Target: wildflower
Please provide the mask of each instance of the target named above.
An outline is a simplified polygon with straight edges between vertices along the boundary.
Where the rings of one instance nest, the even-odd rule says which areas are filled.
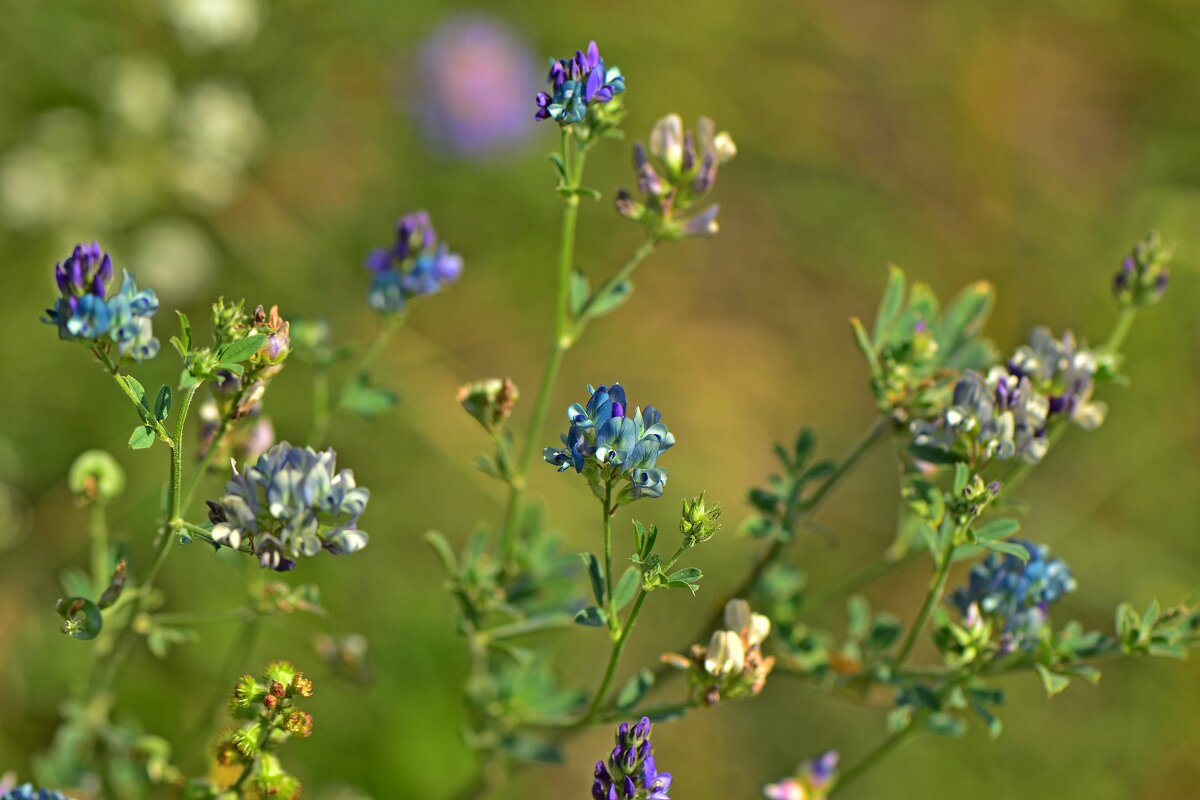
[[[422,97],[418,106],[430,144],[442,148],[448,148],[462,155],[475,157],[517,146],[533,131],[524,107],[525,89],[535,81],[538,68],[525,43],[500,19],[484,14],[459,15],[440,25],[424,45],[420,54],[419,73]]]
[[[332,449],[320,452],[283,443],[273,447],[240,473],[234,464],[232,479],[226,484],[226,495],[219,501],[209,501],[213,541],[239,550],[244,541],[265,567],[281,570],[291,569],[298,557],[315,555],[323,549],[335,554],[352,553],[366,546],[369,536],[357,528],[357,522],[368,502],[369,490],[356,486],[351,470],[336,471],[336,455]]]
[[[373,275],[367,301],[376,311],[386,314],[396,314],[404,310],[407,301],[415,297],[434,294],[447,284],[456,281],[462,272],[463,263],[461,255],[450,252],[446,245],[440,244],[427,212],[421,210],[406,215],[397,222],[397,240],[393,247],[375,249],[367,258],[366,265]]]
[[[1028,377],[1016,375],[1001,367],[995,367],[985,376],[973,370],[965,370],[955,386],[950,404],[934,421],[917,420],[910,426],[917,444],[955,451],[965,450],[969,458],[1007,460],[1015,457],[1029,464],[1040,462],[1047,449],[1046,424],[1050,408],[1047,397],[1036,391]]]
[[[711,205],[689,219],[683,214],[709,192],[715,184],[718,166],[731,160],[736,154],[736,146],[727,132],[716,133],[713,121],[705,117],[699,118],[694,132],[685,130],[678,114],[669,114],[656,122],[650,134],[648,151],[640,142],[634,146],[634,164],[641,200],[636,200],[628,190],[619,190],[616,196],[616,208],[621,215],[643,223],[659,234],[667,236],[711,236],[718,231],[717,217],[719,206]]]
[[[552,60],[548,77],[550,92],[540,92],[536,98],[537,110],[534,117],[539,120],[553,119],[563,127],[585,121],[590,108],[609,103],[626,88],[624,79],[618,67],[606,67],[595,41],[590,41],[586,53],[578,50],[573,58]]]
[[[672,782],[672,774],[658,771],[653,754],[653,747],[650,741],[651,725],[648,717],[644,717],[632,727],[629,723],[621,723],[617,730],[615,738],[616,744],[606,761],[596,761],[592,793],[593,800],[669,800],[668,792]]]
[[[557,466],[560,472],[573,466],[578,474],[589,468],[602,481],[624,480],[628,482],[618,498],[618,502],[646,497],[661,497],[668,476],[666,470],[656,466],[658,456],[674,445],[675,439],[661,419],[661,413],[653,407],[637,408],[630,414],[624,387],[614,383],[611,388],[602,384],[598,388],[588,387],[590,397],[586,405],[572,404],[568,410],[569,432],[562,437],[563,449],[545,448],[543,454],[546,461]]]
[[[1001,649],[1006,652],[1018,647],[1032,646],[1046,622],[1049,607],[1064,595],[1075,590],[1076,584],[1068,566],[1061,559],[1049,558],[1049,548],[1025,540],[1013,539],[1029,552],[1029,560],[1024,562],[1016,556],[993,553],[970,569],[967,584],[950,593],[950,601],[965,618],[977,613],[995,622],[1005,631]]]
[[[839,757],[837,751],[830,750],[802,764],[798,770],[798,775],[786,778],[778,783],[765,786],[763,790],[764,797],[768,800],[822,800],[831,784]]]
[[[66,800],[66,797],[60,792],[47,789],[35,789],[32,784],[27,783],[11,789],[0,795],[0,800]]]
[[[715,705],[723,700],[756,695],[761,692],[775,663],[774,657],[764,657],[760,647],[771,631],[771,621],[764,615],[753,613],[748,603],[741,599],[732,599],[726,605],[724,611],[725,629],[714,632],[707,646],[693,645],[688,656],[669,654],[663,656],[664,664],[688,671],[693,694],[704,699],[708,705]]]
[[[1122,307],[1135,308],[1153,304],[1159,301],[1165,292],[1169,278],[1169,264],[1174,252],[1174,247],[1164,245],[1157,231],[1152,231],[1143,239],[1136,243],[1129,255],[1122,262],[1121,267],[1113,279],[1114,296]]]
[[[464,409],[490,433],[497,431],[502,427],[509,416],[520,394],[518,388],[510,378],[484,380],[462,386],[458,392],[457,399]]]
[[[1035,389],[1047,396],[1049,415],[1061,414],[1085,430],[1093,430],[1102,423],[1107,410],[1104,403],[1091,400],[1095,377],[1100,365],[1100,356],[1094,351],[1078,346],[1072,333],[1067,330],[1059,340],[1046,328],[1039,326],[1032,331],[1029,343],[1018,348],[1008,363],[1008,371],[1015,376],[1029,378]]]
[[[152,290],[139,290],[131,274],[125,270],[119,288],[111,297],[107,297],[113,276],[112,258],[94,243],[76,245],[69,259],[56,264],[55,273],[60,295],[41,321],[57,326],[61,339],[82,342],[90,346],[108,348],[114,344],[119,357],[141,362],[152,358],[159,352],[160,344],[153,336],[151,318],[158,309],[158,299]]]

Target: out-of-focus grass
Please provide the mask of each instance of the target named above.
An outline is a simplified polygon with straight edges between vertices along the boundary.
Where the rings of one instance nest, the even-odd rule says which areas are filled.
[[[1185,0],[1032,3],[731,3],[567,5],[492,4],[544,54],[567,53],[594,36],[628,77],[629,136],[640,136],[660,113],[709,114],[736,136],[741,154],[720,176],[721,235],[664,249],[640,274],[630,305],[596,324],[565,364],[552,418],[590,382],[619,380],[663,410],[677,436],[668,497],[637,512],[670,528],[679,497],[706,489],[738,519],[743,491],[770,470],[769,443],[813,423],[831,454],[849,444],[872,415],[845,318],[871,312],[889,260],[947,294],[976,277],[995,282],[1000,300],[990,333],[1007,350],[1039,322],[1101,340],[1112,320],[1107,279],[1127,245],[1153,225],[1180,246],[1168,300],[1143,317],[1128,344],[1131,387],[1109,392],[1110,420],[1095,434],[1070,436],[1026,486],[1028,536],[1046,541],[1073,565],[1081,588],[1055,611],[1105,628],[1117,601],[1182,600],[1199,581],[1200,434],[1196,254],[1200,252],[1200,61],[1200,18]],[[180,218],[204,234],[213,269],[163,297],[198,317],[217,293],[331,319],[338,337],[361,341],[373,334],[360,260],[387,239],[396,214],[423,205],[468,264],[460,286],[418,308],[381,363],[381,376],[404,395],[399,412],[373,423],[338,421],[330,439],[374,496],[364,526],[373,534],[369,555],[302,565],[323,588],[329,618],[276,620],[264,628],[250,662],[289,656],[317,678],[317,733],[289,756],[312,787],[348,782],[378,798],[433,797],[468,779],[458,685],[466,666],[434,561],[419,535],[435,527],[457,541],[498,514],[499,492],[468,469],[483,440],[452,400],[458,383],[504,372],[532,393],[549,337],[558,204],[543,153],[554,135],[538,128],[528,149],[495,161],[465,162],[430,153],[405,110],[414,49],[453,6],[370,2],[272,4],[252,45],[195,53],[176,43],[152,0],[94,3],[7,4],[0,43],[0,167],[22,149],[54,110],[75,109],[96,122],[81,156],[120,165],[103,178],[125,188],[121,208],[95,207],[108,183],[81,185],[61,216],[39,225],[0,227],[7,295],[1,310],[0,475],[18,502],[0,529],[0,764],[28,774],[31,756],[46,746],[68,678],[88,665],[87,646],[56,633],[56,573],[85,560],[82,513],[73,507],[61,480],[78,451],[102,446],[117,452],[132,478],[114,529],[146,546],[165,454],[125,451],[131,417],[102,374],[35,320],[54,290],[50,266],[73,241],[100,237],[124,265],[148,222]],[[1098,689],[1081,686],[1047,703],[1033,678],[1013,678],[1002,739],[916,740],[855,789],[854,797],[939,797],[1176,798],[1200,787],[1197,666],[1133,662],[1109,667]],[[150,55],[169,65],[180,88],[218,78],[251,97],[266,132],[233,200],[219,211],[200,210],[157,188],[162,163],[140,156],[138,138],[113,124],[96,85],[108,57]],[[779,678],[760,701],[722,708],[656,734],[659,762],[674,772],[681,797],[745,796],[817,749],[836,747],[851,759],[883,735],[881,715],[821,697]],[[820,514],[840,544],[831,550],[816,536],[796,550],[815,582],[835,577],[879,552],[891,536],[894,469],[877,453]],[[151,729],[174,737],[191,701],[209,697],[230,632],[214,628],[161,664],[139,656],[121,701]],[[729,527],[698,556],[707,576],[700,596],[652,603],[629,651],[628,666],[676,646],[755,550]],[[164,575],[174,606],[224,608],[238,603],[240,574],[197,548],[176,553]],[[595,275],[611,269],[637,244],[637,232],[601,204],[583,209],[578,263]],[[524,773],[507,796],[548,798],[586,792],[589,767],[609,737],[600,730],[572,744],[566,767]],[[596,547],[587,487],[545,469],[532,478],[573,550]],[[308,643],[316,629],[368,635],[376,681],[363,689],[323,673]],[[297,363],[273,385],[267,405],[283,438],[304,435],[310,375]],[[911,617],[928,575],[916,565],[871,590],[871,601]],[[598,678],[600,644],[583,629],[562,637],[565,673],[584,683]],[[626,148],[612,145],[591,161],[590,183],[606,190],[630,181]],[[170,381],[177,367],[165,351],[143,382]]]

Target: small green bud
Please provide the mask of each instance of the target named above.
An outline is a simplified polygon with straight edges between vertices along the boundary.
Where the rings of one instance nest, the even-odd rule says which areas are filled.
[[[111,502],[121,494],[125,485],[124,471],[116,460],[107,452],[100,450],[89,450],[80,454],[71,465],[68,478],[69,489],[85,502]]]
[[[273,661],[266,666],[265,676],[268,680],[281,684],[281,691],[285,687],[289,686],[297,673],[296,668],[289,661]],[[282,698],[284,694],[278,694]]]
[[[248,318],[244,309],[244,301],[240,300],[236,303],[227,302],[222,296],[213,304],[211,321],[214,338],[218,344],[223,344],[241,339],[246,335],[248,327]]]
[[[680,530],[684,538],[684,546],[690,548],[711,538],[720,528],[721,507],[715,502],[710,509],[705,504],[705,492],[690,502],[683,500],[680,524]]]
[[[237,708],[248,708],[262,697],[265,691],[251,675],[244,675],[238,681],[235,687],[232,703]]]

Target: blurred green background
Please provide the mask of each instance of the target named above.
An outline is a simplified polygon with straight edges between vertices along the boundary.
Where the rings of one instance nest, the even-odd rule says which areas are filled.
[[[164,301],[156,329],[165,340],[177,306],[200,318],[219,293],[331,320],[339,341],[367,341],[377,326],[365,303],[365,252],[390,240],[396,215],[423,206],[467,264],[462,283],[418,308],[380,363],[379,378],[403,395],[399,411],[376,422],[338,420],[329,438],[374,496],[365,519],[371,549],[351,559],[315,558],[289,579],[318,581],[330,616],[271,619],[243,666],[287,656],[318,681],[316,734],[287,754],[316,798],[344,784],[378,799],[447,796],[473,775],[458,690],[467,665],[434,559],[419,537],[433,527],[457,541],[499,514],[500,488],[469,466],[486,441],[453,400],[458,384],[508,374],[532,395],[549,341],[559,206],[543,153],[556,145],[554,131],[527,123],[524,142],[480,157],[461,157],[423,125],[419,50],[443,21],[473,9],[447,2],[195,0],[0,0],[0,244],[7,267],[0,321],[0,586],[0,765],[28,776],[31,756],[47,747],[67,685],[89,665],[89,646],[57,633],[57,573],[86,563],[85,519],[62,483],[69,464],[83,448],[110,448],[128,469],[131,485],[114,512],[116,534],[147,546],[166,451],[128,452],[129,411],[105,375],[36,320],[53,295],[52,265],[77,241],[98,239]],[[651,604],[627,655],[627,670],[679,645],[757,550],[734,534],[745,490],[771,470],[770,443],[812,423],[833,456],[869,425],[873,411],[846,318],[872,314],[890,260],[945,295],[977,277],[994,282],[1000,299],[989,333],[1006,352],[1040,322],[1102,340],[1114,317],[1107,284],[1127,246],[1153,226],[1180,246],[1167,301],[1141,317],[1127,347],[1133,384],[1109,392],[1110,420],[1095,434],[1069,436],[1021,491],[1030,508],[1024,529],[1071,563],[1081,588],[1054,612],[1108,630],[1117,602],[1180,601],[1200,583],[1200,329],[1195,322],[1200,224],[1200,14],[1189,0],[727,2],[562,4],[552,7],[509,1],[486,6],[528,46],[534,66],[594,39],[628,78],[626,131],[639,138],[663,112],[713,116],[741,147],[720,178],[721,235],[664,248],[639,274],[629,306],[597,323],[566,362],[544,439],[555,442],[560,411],[591,383],[622,381],[637,402],[659,405],[678,439],[666,498],[639,506],[639,517],[672,527],[679,498],[704,490],[727,505],[730,525],[696,557],[707,576],[699,597],[673,596]],[[917,739],[847,793],[847,798],[1180,798],[1200,792],[1200,662],[1111,664],[1098,688],[1079,685],[1048,702],[1034,676],[1009,678],[1004,736],[992,744],[977,725],[963,741]],[[747,797],[812,753],[833,746],[852,760],[884,735],[882,713],[822,697],[782,677],[756,702],[730,705],[660,730],[655,746],[680,798]],[[187,764],[205,743],[180,738],[218,682],[233,629],[212,625],[161,663],[142,651],[124,685],[122,704],[151,730],[172,738]],[[879,450],[819,514],[839,546],[812,535],[795,556],[818,583],[877,556],[893,535],[896,471]],[[175,609],[226,609],[241,602],[243,574],[197,547],[173,555],[163,580]],[[523,771],[506,797],[583,797],[610,733],[600,730],[572,742],[565,767]],[[612,271],[640,240],[606,202],[583,207],[578,263],[596,277]],[[532,473],[571,549],[596,548],[593,504],[585,484],[545,468]],[[316,632],[366,634],[374,680],[366,687],[337,680],[310,646]],[[310,372],[294,363],[273,384],[266,405],[282,438],[301,438],[309,420]],[[602,666],[603,638],[584,628],[559,637],[569,682],[594,685]],[[919,563],[872,589],[871,601],[911,619],[929,575]],[[632,183],[626,146],[610,145],[589,162],[589,183],[605,190]],[[178,367],[170,348],[139,373],[147,385],[173,380]]]

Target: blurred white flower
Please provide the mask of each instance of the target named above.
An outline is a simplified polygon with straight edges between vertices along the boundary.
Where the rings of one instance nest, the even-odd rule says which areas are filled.
[[[261,10],[258,0],[163,0],[164,10],[182,43],[193,50],[204,50],[246,43],[255,37],[261,25]]]
[[[176,93],[172,74],[168,66],[160,60],[148,57],[132,56],[111,61],[102,71],[101,94],[107,108],[129,127],[141,133],[154,133],[162,130],[170,115],[176,99]]]
[[[181,105],[177,116],[180,156],[175,172],[176,189],[188,200],[205,208],[219,208],[231,203],[241,189],[243,172],[261,148],[266,136],[266,128],[250,97],[239,89],[215,82],[206,82],[192,90]]]
[[[147,285],[153,285],[161,300],[173,304],[183,304],[198,297],[210,282],[214,274],[217,257],[209,237],[197,226],[185,220],[170,218],[156,221],[144,227],[135,235],[130,263],[137,272],[139,279]]]

